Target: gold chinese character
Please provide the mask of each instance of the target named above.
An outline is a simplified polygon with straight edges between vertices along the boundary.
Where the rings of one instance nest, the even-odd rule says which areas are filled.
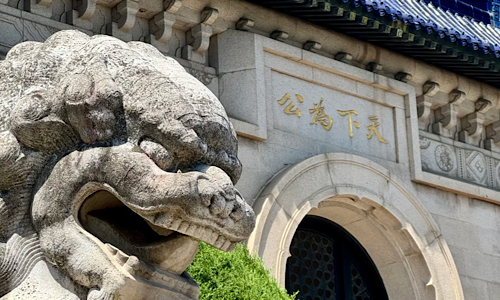
[[[295,103],[296,102],[292,101],[285,107],[284,112],[286,114],[292,115],[294,114],[298,116],[299,117],[301,117],[301,112],[299,108],[292,109],[295,107]],[[286,93],[281,99],[277,101],[280,105],[282,105],[286,104],[287,101],[291,99],[291,97],[289,93]],[[299,102],[301,103],[303,102],[303,98],[301,95],[297,94],[296,95],[296,96]]]
[[[369,131],[369,133],[365,136],[369,139],[371,139],[374,133],[375,133],[380,143],[381,142],[387,144],[389,144],[388,143],[380,134],[377,128],[380,124],[379,122],[374,122],[379,119],[378,118],[377,116],[372,116],[374,117],[369,117],[369,120],[373,121],[371,122],[372,124],[368,126],[367,127]]]
[[[311,123],[309,124],[319,124],[325,129],[328,131],[330,130],[333,124],[333,119],[328,115],[324,113],[325,107],[321,105],[324,99],[322,97],[319,103],[320,104],[314,104],[314,108],[313,109],[309,109],[309,111],[312,115],[314,113],[313,119]]]
[[[354,122],[354,126],[357,128],[360,128],[360,124],[356,121],[352,121],[352,113],[356,115],[358,115],[358,112],[355,110],[349,110],[345,111],[337,110],[337,111],[341,116],[345,116],[348,115],[349,127],[349,135],[352,139],[353,135],[353,129],[352,125]]]

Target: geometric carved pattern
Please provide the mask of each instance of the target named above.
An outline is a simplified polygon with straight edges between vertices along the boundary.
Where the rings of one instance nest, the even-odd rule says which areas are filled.
[[[475,150],[468,145],[460,146],[460,142],[454,141],[453,144],[446,144],[441,141],[433,140],[429,133],[425,136],[420,138],[420,145],[426,147],[420,147],[421,157],[421,169],[424,171],[434,173],[448,177],[457,179],[480,185],[489,187],[493,189],[500,190],[500,154],[484,150]]]
[[[483,183],[487,173],[486,162],[484,155],[479,152],[473,151],[466,151],[468,152],[465,158],[467,177],[470,181],[479,183]]]
[[[492,177],[493,176],[497,179],[495,180],[494,181],[496,185],[497,189],[500,189],[500,163],[498,163],[495,167],[495,172],[492,173]]]
[[[488,157],[487,157],[482,153],[478,151],[457,148],[456,151],[458,152],[459,162],[459,178],[464,179],[470,182],[482,185],[486,185],[494,188],[498,188],[495,182],[498,175],[494,174],[493,170],[496,166],[498,164],[498,160]]]

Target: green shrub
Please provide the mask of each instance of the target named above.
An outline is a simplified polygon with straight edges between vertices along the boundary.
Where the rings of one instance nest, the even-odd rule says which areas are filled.
[[[269,271],[265,268],[261,259],[257,256],[251,256],[245,246],[239,244],[233,252],[227,253],[216,249],[204,243],[200,243],[200,247],[195,259],[187,271],[201,287],[200,300],[207,300],[291,300],[296,298],[287,294],[286,290],[280,287],[273,277],[270,276]]]

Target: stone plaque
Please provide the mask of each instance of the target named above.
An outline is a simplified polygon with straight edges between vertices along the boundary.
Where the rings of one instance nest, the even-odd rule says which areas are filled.
[[[394,108],[381,103],[364,99],[346,92],[332,89],[284,74],[272,71],[272,101],[274,129],[296,134],[313,139],[321,143],[331,144],[346,149],[346,152],[357,152],[378,157],[395,162],[397,160],[394,113]]]

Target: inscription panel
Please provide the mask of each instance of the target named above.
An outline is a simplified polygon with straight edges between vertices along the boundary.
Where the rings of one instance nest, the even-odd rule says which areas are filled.
[[[387,160],[397,162],[394,107],[361,98],[345,92],[336,90],[285,74],[273,71],[271,76],[272,84],[272,93],[269,99],[273,112],[273,128],[279,130],[310,138],[322,143],[330,144],[346,149],[346,152],[356,152],[375,156]]]

